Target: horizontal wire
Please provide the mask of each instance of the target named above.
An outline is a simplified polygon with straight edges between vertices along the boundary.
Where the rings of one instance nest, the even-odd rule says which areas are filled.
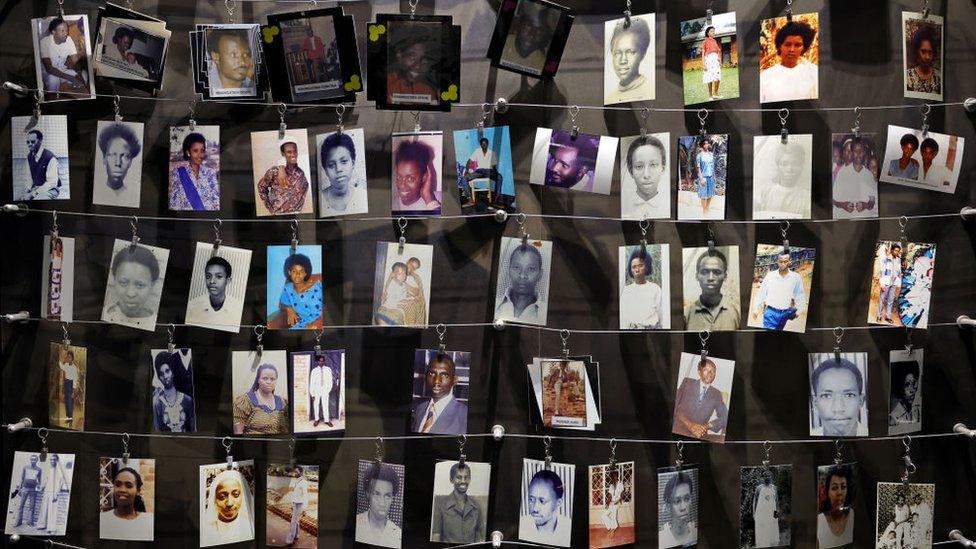
[[[86,547],[73,545],[52,539],[33,535],[20,535],[20,540],[34,540],[42,543],[47,547],[60,547],[68,549],[87,549]]]

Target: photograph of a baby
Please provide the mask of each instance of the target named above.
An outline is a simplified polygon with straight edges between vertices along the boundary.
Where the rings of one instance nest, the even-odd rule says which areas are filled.
[[[427,324],[429,304],[429,291],[431,276],[432,246],[420,244],[404,244],[401,252],[399,243],[379,243],[377,253],[377,266],[375,278],[373,324],[379,326],[423,326]]]

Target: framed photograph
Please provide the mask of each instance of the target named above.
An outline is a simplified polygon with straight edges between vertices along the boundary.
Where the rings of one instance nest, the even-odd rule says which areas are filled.
[[[153,428],[153,432],[184,432],[191,433],[197,431],[195,406],[195,397],[192,362],[192,351],[188,348],[176,348],[171,352],[167,349],[154,349],[150,351],[153,368],[151,385]]]
[[[965,142],[964,138],[956,136],[889,125],[885,154],[880,178],[882,182],[897,184],[952,194],[955,190],[959,177]]]
[[[435,464],[430,541],[437,543],[472,544],[486,542],[487,511],[490,491],[491,463],[464,461],[440,461]]]
[[[655,100],[655,13],[639,15],[632,15],[629,22],[624,18],[604,21],[604,105],[632,102]]]
[[[98,487],[99,517],[99,538],[111,540],[146,541],[154,541],[155,488],[156,468],[154,459],[99,457]]]
[[[225,462],[201,465],[199,473],[199,523],[200,547],[208,547],[252,540],[255,536],[254,515],[255,511],[254,488],[256,471],[253,460],[237,461],[232,468]]]
[[[198,125],[193,127],[187,126],[170,127],[169,177],[168,200],[169,209],[177,211],[216,211],[220,209],[220,127]]]
[[[292,409],[293,433],[299,434],[341,431],[345,429],[346,415],[345,403],[346,397],[346,371],[345,350],[304,351],[291,353],[292,375],[291,385],[293,402]]]
[[[316,549],[319,526],[318,516],[319,502],[319,465],[296,465],[269,463],[266,476],[265,543],[268,547],[287,547],[307,549]]]
[[[692,105],[718,100],[739,98],[739,73],[738,44],[735,12],[727,12],[681,22],[679,27],[682,50],[682,68],[684,105]]]
[[[66,200],[70,198],[67,117],[63,115],[42,115],[35,120],[32,116],[19,116],[11,117],[11,143],[12,197],[14,201],[53,200]]]
[[[492,61],[490,65],[537,78],[551,78],[556,74],[562,54],[566,45],[574,17],[573,11],[568,8],[546,0],[503,0],[500,6],[494,30],[486,57]]]
[[[37,84],[37,88],[44,91],[44,101],[83,99],[93,99],[95,91],[91,59],[91,44],[89,36],[89,23],[87,15],[63,15],[31,19],[31,28]]]
[[[112,258],[101,317],[102,321],[148,331],[155,330],[159,305],[169,257],[169,250],[162,248],[140,244],[133,244],[130,240],[114,239]]]
[[[6,510],[5,535],[15,534],[45,537],[66,535],[71,487],[75,465],[75,454],[49,453],[45,457],[40,453],[32,452],[14,451],[10,485],[10,496]]]
[[[411,431],[417,433],[426,433],[464,435],[467,431],[468,403],[470,392],[471,353],[462,351],[441,351],[437,349],[417,349],[415,353],[412,384],[411,421]]]
[[[739,329],[741,322],[741,302],[739,288],[739,246],[715,246],[715,247],[682,248],[682,274],[683,296],[682,307],[686,330],[699,331],[730,331]]]
[[[95,162],[92,204],[135,208],[139,207],[141,189],[142,165],[143,123],[134,122],[98,121],[96,133]]]
[[[697,467],[666,467],[658,469],[658,548],[665,549],[680,547],[690,547],[696,545],[698,538],[698,506],[700,486]]]
[[[268,329],[314,330],[324,327],[324,282],[322,272],[322,245],[312,244],[293,247],[289,245],[267,246],[267,298],[266,305],[267,325]]]
[[[160,89],[169,45],[172,33],[166,27],[166,21],[116,4],[107,3],[98,7],[95,27],[97,35],[93,49],[93,68],[100,78],[109,79],[128,88],[137,89],[154,96]]]
[[[745,549],[791,546],[791,515],[792,465],[772,465],[770,466],[748,466],[740,468],[740,547]]]
[[[53,238],[49,235],[45,235],[43,245],[44,249],[41,272],[41,316],[49,320],[71,322],[73,318],[74,261],[75,239],[70,237],[61,237]]]
[[[87,348],[51,342],[49,350],[48,373],[48,396],[49,422],[52,427],[83,431],[86,415],[87,389],[86,385],[87,365]]]
[[[617,148],[618,138],[614,137],[585,134],[581,133],[574,138],[572,133],[558,129],[538,128],[534,144],[529,183],[534,184],[609,195],[610,191]]]
[[[832,465],[818,466],[817,472],[817,548],[846,547],[853,543],[854,523],[854,507],[857,490],[857,463],[836,463]]]
[[[670,169],[668,164],[670,155],[670,132],[649,134],[645,137],[637,136],[624,137],[620,139],[620,152],[621,218],[626,219],[669,219],[671,215]]]
[[[402,326],[425,327],[428,322],[432,272],[433,246],[424,244],[401,244],[394,242],[378,242],[376,268],[374,279],[373,306],[373,326]]]
[[[411,216],[440,215],[443,197],[439,170],[443,163],[443,134],[440,130],[427,132],[395,133],[391,136],[392,153],[391,162],[392,169],[391,212],[393,216]]]
[[[729,138],[727,134],[700,134],[693,136],[678,137],[678,219],[701,220],[725,220],[725,213],[728,187],[727,183]]]
[[[255,203],[257,217],[313,213],[312,189],[309,178],[311,174],[307,129],[286,129],[283,136],[279,130],[251,132],[251,145]]]
[[[648,244],[642,245],[622,246],[618,248],[618,286],[620,290],[620,329],[667,329],[671,328],[670,307],[670,269],[669,244]]]
[[[877,217],[879,213],[878,173],[880,165],[875,134],[871,133],[861,133],[858,137],[852,133],[834,133],[832,137],[832,159],[831,166],[832,188],[832,210],[834,219],[865,218]]]
[[[913,349],[911,350],[891,350],[889,356],[890,384],[888,414],[888,435],[895,435],[913,433],[921,431],[922,425],[922,411],[923,393],[922,389],[923,361],[924,349]]]
[[[843,437],[866,437],[869,433],[868,410],[868,358],[865,352],[848,352],[834,353],[809,353],[810,390],[809,427],[811,436],[836,438]]]
[[[904,73],[904,97],[938,101],[943,101],[944,56],[943,39],[943,18],[937,15],[912,12],[901,12]]]
[[[747,326],[777,331],[785,331],[801,333],[805,332],[816,252],[814,248],[791,247],[787,250],[781,245],[758,244],[751,285],[751,296]]]
[[[635,528],[636,524],[635,503],[635,463],[631,461],[609,464],[588,466],[589,506],[588,520],[589,544],[590,549],[614,547],[632,544],[636,541]]]
[[[262,54],[259,44],[260,26],[256,24],[226,24],[208,25],[196,24],[196,31],[191,31],[191,56],[194,60],[196,79],[196,91],[203,95],[205,99],[226,99],[230,98],[257,99],[264,95],[265,89],[261,77],[263,66]]]
[[[781,135],[754,136],[753,177],[753,220],[773,219],[811,219],[812,185],[812,162],[813,140],[812,134],[792,134],[787,136],[785,143]]]
[[[759,39],[760,103],[768,103],[789,101],[819,99],[819,34],[820,26],[818,13],[793,14],[791,18],[785,16],[762,20],[760,28]]]
[[[185,319],[186,324],[235,333],[239,332],[245,297],[252,251],[220,244],[215,250],[213,243],[197,242],[196,247]]]
[[[501,209],[513,214],[516,210],[515,194],[516,189],[512,158],[512,153],[508,126],[461,130],[453,132],[458,193],[463,215],[492,212]]]
[[[500,246],[498,276],[496,287],[494,320],[501,320],[545,326],[547,321],[552,250],[552,241],[527,240],[511,237],[502,237]]]
[[[368,203],[364,132],[363,128],[351,128],[338,132],[330,132],[316,135],[316,157],[318,161],[318,181],[319,217],[334,217],[367,213]]]
[[[288,387],[287,352],[282,350],[265,350],[261,353],[253,351],[232,351],[232,360],[233,430],[235,435],[289,434]]]
[[[899,482],[879,482],[877,486],[876,509],[876,538],[878,547],[917,547],[921,549],[930,549],[932,545],[935,493],[935,484],[906,484]]]
[[[879,240],[876,248],[873,264],[867,318],[868,324],[879,324],[923,329],[927,329],[931,300],[931,292],[934,276],[936,249],[936,243],[923,243]]]
[[[518,536],[519,540],[561,547],[571,547],[573,507],[575,484],[575,465],[553,462],[547,465],[545,461],[524,458],[523,463],[521,486],[521,505]]]
[[[403,517],[403,493],[405,469],[403,465],[385,463],[373,460],[359,460],[358,467],[355,542],[397,549],[401,548]]]
[[[672,433],[711,442],[725,443],[731,396],[733,386],[735,361],[708,356],[704,358],[700,354],[681,352],[672,428]]]

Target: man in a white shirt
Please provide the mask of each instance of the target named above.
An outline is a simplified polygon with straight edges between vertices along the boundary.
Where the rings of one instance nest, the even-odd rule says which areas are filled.
[[[508,283],[508,289],[503,296],[501,302],[497,304],[494,317],[497,320],[510,320],[532,324],[546,324],[547,302],[540,297],[537,286],[543,274],[542,269],[543,260],[541,252],[533,246],[526,243],[514,248],[510,256],[507,273]]]
[[[27,157],[28,169],[30,177],[30,184],[26,188],[26,193],[18,198],[27,200],[46,199],[57,199],[61,194],[61,182],[59,173],[60,161],[54,153],[43,146],[44,137],[42,132],[36,128],[28,131],[25,140],[28,150]],[[66,192],[62,198],[67,198]]]
[[[289,492],[283,499],[292,504],[292,511],[289,532],[286,538],[286,545],[290,546],[297,541],[301,533],[300,526],[300,521],[308,502],[308,481],[301,466],[296,466],[294,472],[297,476],[292,478],[289,484]]]
[[[313,428],[324,422],[329,427],[333,426],[330,415],[329,404],[329,396],[333,386],[333,372],[326,364],[325,354],[316,354],[315,359],[315,365],[309,373],[309,392],[312,402],[310,417],[313,421]]]
[[[48,23],[47,35],[40,39],[38,56],[43,67],[42,72],[45,91],[57,93],[62,83],[68,84],[74,88],[83,88],[87,86],[82,74],[75,68],[81,56],[74,42],[68,35],[68,24],[62,17],[56,17]]]
[[[770,270],[762,280],[757,298],[754,305],[752,315],[754,320],[762,312],[762,328],[770,330],[783,330],[788,321],[796,318],[806,307],[806,298],[802,278],[798,273],[790,269],[791,257],[789,253],[785,251],[777,256],[777,270]]]
[[[366,471],[364,482],[365,493],[360,496],[368,500],[369,504],[368,509],[356,516],[356,526],[355,541],[363,543],[385,547],[400,548],[402,532],[389,515],[394,500],[399,500],[400,482],[398,474],[390,465],[382,463],[375,463],[372,468]]]
[[[933,138],[927,138],[922,141],[919,149],[922,159],[922,164],[919,170],[919,181],[937,189],[950,186],[952,179],[952,171],[944,165],[944,159],[941,164],[934,161],[939,151],[939,145]]]
[[[863,375],[854,363],[844,358],[829,356],[816,367],[811,374],[811,383],[814,405],[820,425],[811,429],[811,436],[847,437],[868,435],[868,426],[860,421],[861,409],[865,408],[865,397]]]
[[[918,516],[915,526],[919,531],[919,535],[923,536],[920,541],[931,540],[932,520],[932,510],[930,505],[924,502],[920,494],[916,494],[913,500],[912,508],[912,512]]]
[[[774,41],[780,62],[760,72],[760,89],[761,103],[765,103],[818,98],[819,85],[818,80],[818,67],[803,57],[812,45],[816,32],[810,25],[797,19],[787,23],[777,31]]]
[[[842,167],[834,178],[833,185],[833,212],[835,218],[848,218],[873,217],[877,215],[877,180],[869,168],[864,164],[865,156],[865,146],[860,141],[854,140],[851,145],[852,157],[851,163]]]
[[[186,324],[193,325],[224,331],[235,332],[239,331],[243,305],[242,301],[229,294],[227,290],[232,278],[232,265],[224,258],[215,255],[206,262],[204,271],[206,292],[192,299],[188,302],[186,314]]]
[[[465,171],[465,176],[471,188],[471,203],[474,203],[474,191],[488,189],[494,197],[499,194],[500,189],[496,188],[498,176],[496,169],[497,161],[495,154],[489,147],[489,140],[485,137],[479,137],[479,147],[468,158]]]
[[[413,431],[420,433],[451,434],[461,435],[466,433],[468,406],[454,397],[453,390],[457,380],[455,362],[449,353],[438,353],[428,363],[425,372],[426,388],[432,398],[420,402],[413,407]]]

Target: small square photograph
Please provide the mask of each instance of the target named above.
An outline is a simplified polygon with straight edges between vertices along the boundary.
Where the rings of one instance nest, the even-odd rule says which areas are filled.
[[[904,97],[939,101],[943,100],[944,55],[943,42],[943,18],[937,15],[912,12],[901,12],[904,73]]]
[[[60,237],[53,238],[49,235],[44,235],[44,256],[42,262],[41,277],[41,317],[50,320],[71,322],[73,318],[74,261],[75,239],[70,237]]]
[[[688,468],[665,467],[658,469],[658,548],[667,549],[678,547],[691,547],[697,544],[698,537],[698,506],[700,486],[698,476],[698,469],[693,467]]]
[[[586,386],[588,382],[584,362],[577,360],[541,360],[542,378],[542,401],[543,425],[547,427],[583,427],[587,425],[587,396]]]
[[[267,247],[267,328],[272,329],[311,330],[322,328],[324,324],[324,284],[322,272],[322,246],[316,244],[292,246],[287,245]]]
[[[433,246],[424,244],[401,244],[394,242],[378,242],[376,268],[374,279],[373,306],[373,326],[406,326],[423,327],[427,325],[430,305],[430,289],[432,273]]]
[[[52,427],[83,431],[86,416],[85,407],[87,400],[86,378],[87,370],[87,348],[51,342],[49,352],[48,377],[48,396],[49,422]]]
[[[195,398],[191,348],[174,348],[172,352],[167,349],[154,349],[150,351],[153,368],[151,385],[152,401],[153,431],[166,433],[177,432],[196,432]]]
[[[686,136],[678,138],[678,219],[699,220],[724,220],[726,207],[729,139],[727,134],[699,134],[694,136]]]
[[[866,437],[869,433],[868,410],[868,353],[860,352],[809,353],[810,390],[809,421],[810,436],[839,438],[840,437]]]
[[[727,12],[681,22],[679,27],[682,50],[682,66],[684,105],[690,105],[725,99],[739,98],[739,86],[738,47],[735,12]]]
[[[897,435],[913,433],[921,431],[922,425],[922,385],[923,363],[923,349],[913,349],[911,350],[891,350],[889,356],[890,384],[888,414],[888,435]]]
[[[168,199],[169,209],[176,211],[215,211],[220,209],[220,126],[176,126],[170,128],[169,179]]]
[[[818,13],[807,13],[761,20],[759,39],[760,103],[818,99],[819,95],[819,34],[820,26]]]
[[[287,352],[282,350],[265,350],[260,353],[253,351],[232,351],[232,390],[233,430],[236,435],[280,434],[289,433],[288,385]]]
[[[94,69],[100,77],[151,82],[161,82],[167,48],[171,33],[164,22],[108,17],[101,17],[99,23],[98,35],[96,39],[93,56]]]
[[[754,136],[753,197],[753,219],[807,219],[811,218],[812,186],[812,159],[813,143],[812,134],[787,135],[786,143],[780,135]]]
[[[549,294],[550,272],[552,253],[552,241],[524,240],[513,237],[502,237],[500,245],[498,276],[496,287],[494,321],[500,320],[545,326],[547,321]]]
[[[683,295],[682,307],[686,331],[730,331],[739,329],[741,322],[741,301],[739,289],[739,246],[716,246],[710,247],[682,248],[682,273]]]
[[[316,147],[318,163],[318,179],[319,217],[333,217],[356,214],[362,214],[368,212],[368,203],[364,132],[363,128],[352,128],[337,132],[330,132],[316,135]]]
[[[401,548],[403,517],[403,493],[405,469],[403,465],[386,463],[374,460],[358,460],[355,542],[397,549]]]
[[[345,430],[346,412],[345,408],[346,390],[345,350],[305,351],[291,353],[292,369],[292,393],[293,402],[292,411],[293,433],[298,434],[340,431]]]
[[[883,167],[880,177],[882,182],[903,185],[951,194],[955,192],[960,173],[965,141],[962,137],[889,125]]]
[[[509,130],[508,126],[461,130],[454,132],[455,159],[459,197],[462,214],[483,213],[491,212],[501,209],[513,214],[516,210],[515,195],[516,191]]]
[[[813,275],[816,252],[814,248],[791,247],[785,250],[782,245],[758,244],[751,286],[751,296],[747,326],[769,330],[801,333],[805,332]]]
[[[252,251],[219,244],[215,250],[213,243],[197,242],[196,247],[185,319],[186,324],[223,331],[237,333],[240,328]]]
[[[710,442],[725,443],[730,403],[734,377],[735,361],[708,356],[704,358],[700,354],[681,352],[673,418],[672,433]]]
[[[573,18],[572,12],[566,7],[544,0],[505,0],[500,7],[493,37],[488,52],[488,56],[493,65],[530,76],[549,78],[555,75],[568,37]]]
[[[470,385],[471,353],[462,351],[442,351],[438,349],[416,349],[415,353],[412,384],[411,423],[411,432],[422,433],[463,435],[467,433],[468,401],[470,394]]]
[[[226,462],[201,465],[199,472],[199,525],[200,547],[208,547],[252,540],[255,538],[255,511],[254,488],[256,471],[253,460],[235,462],[231,469]]]
[[[255,24],[220,24],[201,29],[204,48],[202,52],[203,57],[201,66],[206,72],[206,87],[211,98],[258,97],[257,74],[258,69],[255,60],[260,60],[259,43],[259,26]]]
[[[604,21],[604,104],[608,105],[629,102],[655,100],[655,13],[630,16],[629,21],[623,18]]]
[[[395,216],[408,216],[441,215],[442,191],[439,170],[442,165],[443,149],[443,134],[440,130],[431,132],[394,133],[391,138],[392,142],[392,166],[391,213]]]
[[[45,456],[40,453],[32,452],[14,451],[10,485],[10,496],[6,510],[5,533],[46,537],[65,535],[67,526],[70,496],[75,462],[75,454],[67,454],[49,453]]]
[[[521,504],[518,538],[523,541],[563,547],[571,547],[573,506],[575,487],[575,465],[553,462],[547,465],[545,461],[524,458],[523,463],[520,498]]]
[[[931,298],[931,292],[934,276],[936,249],[936,243],[925,243],[889,241],[882,240],[877,243],[873,265],[867,319],[868,324],[879,324],[923,329],[927,329]]]
[[[42,200],[66,200],[70,198],[69,172],[68,129],[66,115],[42,115],[35,120],[32,116],[16,116],[11,118],[11,142],[12,200],[17,201]]]
[[[773,465],[771,466],[748,466],[740,468],[740,533],[739,540],[741,548],[746,549],[791,546],[791,511],[792,465]]]
[[[636,523],[634,486],[635,482],[635,465],[633,461],[608,464],[588,466],[589,505],[588,524],[590,549],[614,547],[636,543],[635,531]]]
[[[571,132],[547,128],[537,128],[531,165],[529,183],[533,184],[610,195],[613,171],[619,138],[579,133],[574,139]]]
[[[877,547],[931,549],[932,545],[935,494],[935,484],[907,484],[900,482],[879,482],[877,486],[876,509],[876,533]]]
[[[853,543],[854,523],[854,509],[857,481],[857,463],[837,463],[833,465],[818,466],[817,474],[817,547],[823,549],[848,546]],[[889,546],[878,546],[885,548]]]
[[[876,135],[872,133],[862,133],[858,135],[851,133],[834,133],[832,137],[832,160],[831,165],[832,187],[832,210],[834,219],[867,218],[879,217],[878,173],[880,164],[876,143]]]
[[[489,501],[491,473],[491,463],[464,461],[440,461],[435,464],[431,521],[430,541],[438,543],[471,544],[483,543],[486,539],[487,513]]]
[[[146,541],[154,541],[155,486],[156,472],[155,459],[99,457],[98,489],[99,513],[99,538],[111,540]]]
[[[631,245],[618,247],[619,270],[618,283],[620,290],[620,329],[667,329],[671,328],[670,307],[670,261],[668,244]]]
[[[169,254],[169,250],[162,248],[140,244],[133,244],[130,240],[114,239],[112,258],[101,317],[102,321],[148,331],[155,330],[157,317]]]
[[[308,134],[306,129],[286,129],[282,137],[279,130],[251,132],[252,167],[253,171],[256,213],[258,217],[313,213],[312,191],[309,179],[311,172],[309,156]]]
[[[669,219],[671,215],[670,169],[668,164],[670,155],[670,132],[649,134],[645,137],[637,136],[624,137],[620,139],[620,150],[621,218],[626,219]]]
[[[293,102],[317,101],[345,96],[334,15],[328,14],[324,11],[314,11],[297,14],[280,14],[275,19],[281,35],[285,66]]]
[[[308,549],[316,549],[319,526],[318,516],[319,500],[319,467],[315,465],[293,465],[268,463],[266,480],[265,544],[270,547],[288,547]]]
[[[97,121],[93,193],[93,204],[137,208],[140,202],[142,167],[143,123],[118,121]]]
[[[44,91],[44,101],[82,99],[93,99],[95,93],[91,59],[91,43],[89,37],[89,23],[87,15],[63,15],[31,19],[31,26],[37,82],[37,88]]]
[[[443,23],[438,21],[392,20],[388,26],[387,50],[386,101],[391,104],[406,104],[435,105],[439,103],[438,91],[441,79],[441,59],[445,54],[442,50]]]

